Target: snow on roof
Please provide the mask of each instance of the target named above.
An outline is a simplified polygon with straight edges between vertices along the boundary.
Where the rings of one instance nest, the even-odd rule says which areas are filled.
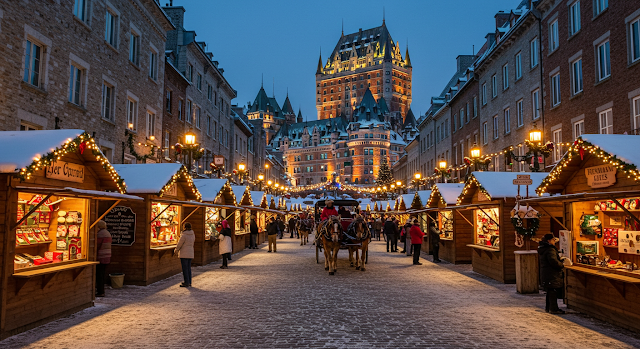
[[[494,172],[490,171],[482,172],[472,172],[473,176],[487,192],[492,200],[500,198],[515,198],[518,193],[518,186],[512,184],[512,180],[517,178],[517,175],[529,175],[533,183],[530,186],[530,196],[536,196],[535,189],[539,187],[542,181],[547,177],[548,173],[544,172],[540,173],[530,172]],[[526,190],[521,187],[521,194],[522,196],[526,195]]]
[[[592,144],[593,145],[598,147],[604,151],[615,156],[620,160],[626,163],[635,165],[640,167],[640,154],[637,149],[640,148],[640,138],[636,135],[604,134],[586,134],[581,136],[582,140]]]
[[[250,191],[250,195],[254,206],[258,206],[260,205],[265,194],[264,191]]]
[[[405,208],[408,209],[411,207],[415,194],[403,194],[398,197],[401,197],[405,205]]]
[[[237,185],[231,185],[232,190],[236,198],[236,204],[239,205],[242,201],[243,196],[248,187],[247,186]]]
[[[216,178],[212,179],[194,179],[194,183],[196,187],[200,192],[202,196],[202,201],[209,202],[213,202],[216,198],[224,186],[228,181],[227,179],[219,179]]]
[[[35,160],[41,158],[81,135],[85,131],[77,129],[67,129],[65,130],[43,130],[24,132],[26,131],[4,131],[0,132],[0,146],[3,150],[0,154],[0,173],[13,173],[27,167]]]
[[[424,190],[422,191],[418,191],[417,193],[422,205],[425,206],[426,206],[428,202],[431,195],[432,190]]]
[[[111,192],[91,190],[87,190],[74,188],[70,187],[65,187],[64,190],[70,191],[75,193],[93,196],[102,197],[107,197],[122,200],[136,200],[134,201],[144,200],[142,197]]]
[[[440,195],[444,201],[448,205],[453,205],[457,204],[457,200],[461,193],[464,188],[464,183],[439,183],[435,185]]]
[[[116,164],[112,166],[125,181],[127,188],[127,193],[144,194],[159,194],[162,190],[181,169],[184,165],[176,163],[157,163],[153,164]]]

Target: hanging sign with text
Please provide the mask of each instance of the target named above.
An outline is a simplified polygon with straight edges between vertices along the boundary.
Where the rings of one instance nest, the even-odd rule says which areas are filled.
[[[67,162],[63,161],[55,161],[50,164],[46,169],[46,177],[48,178],[79,183],[83,183],[84,179],[85,170],[85,166],[77,164]]]
[[[120,206],[115,206],[103,219],[107,225],[107,229],[110,233],[112,237],[112,245],[127,246],[132,246],[135,241],[135,237],[136,215],[130,207]]]
[[[616,181],[616,176],[617,168],[612,165],[603,165],[599,166],[585,168],[585,175],[587,179],[587,184],[592,188],[602,188],[612,186]]]

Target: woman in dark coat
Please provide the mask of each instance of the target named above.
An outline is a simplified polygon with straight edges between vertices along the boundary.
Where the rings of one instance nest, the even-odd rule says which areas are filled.
[[[565,257],[560,258],[558,250],[554,244],[559,240],[552,234],[546,234],[539,243],[538,251],[539,257],[540,279],[543,287],[546,292],[546,305],[545,310],[550,313],[555,314],[564,314],[565,312],[559,309],[557,302],[558,295],[561,294],[564,285],[563,274],[564,265],[562,261]]]

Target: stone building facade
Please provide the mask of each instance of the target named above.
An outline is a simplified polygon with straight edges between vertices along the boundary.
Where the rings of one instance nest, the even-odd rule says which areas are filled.
[[[337,117],[344,114],[350,121],[354,111],[368,88],[376,100],[384,99],[390,112],[390,117],[402,124],[401,118],[405,116],[411,105],[412,68],[408,48],[403,59],[400,52],[399,43],[394,43],[384,21],[381,26],[346,35],[342,34],[331,54],[324,63],[320,55],[316,75],[316,106],[319,120]]]
[[[539,28],[535,11],[529,1],[525,0],[520,3],[517,8],[509,12],[500,11],[495,16],[496,30],[494,35],[487,35],[488,48],[475,64],[474,69],[479,81],[480,147],[483,156],[493,156],[489,170],[500,171],[512,170],[510,163],[519,168],[513,170],[529,170],[529,165],[512,161],[508,164],[504,161],[510,158],[504,152],[513,147],[513,152],[517,155],[524,155],[527,150],[524,142],[535,125],[539,128],[543,127],[542,110],[542,89],[540,83],[541,74]]]
[[[615,133],[639,134],[640,121],[640,3],[636,1],[558,1],[541,0],[537,6],[542,18],[542,54],[544,90],[544,111],[543,138],[548,141],[569,143],[582,134]],[[554,151],[547,164],[557,161],[567,147]]]
[[[164,54],[167,31],[172,30],[174,26],[155,0],[128,1],[124,0],[96,1],[63,0],[59,1],[7,1],[0,3],[0,38],[3,60],[0,74],[0,130],[21,130],[67,128],[82,128],[95,136],[102,150],[109,159],[116,163],[137,161],[128,145],[129,138],[124,131],[131,133],[133,152],[142,155],[149,153],[147,145],[160,145],[161,126],[163,117]]]

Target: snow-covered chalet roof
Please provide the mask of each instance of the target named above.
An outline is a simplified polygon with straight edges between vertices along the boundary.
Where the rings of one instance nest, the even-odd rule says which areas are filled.
[[[581,136],[582,140],[598,147],[608,153],[616,156],[616,158],[628,164],[633,164],[640,168],[640,152],[637,150],[640,149],[640,136],[634,135],[608,134],[586,134]]]
[[[231,185],[232,191],[233,192],[236,199],[236,204],[239,205],[242,201],[244,194],[248,187],[247,186],[239,185]]]
[[[406,209],[410,209],[414,198],[415,196],[415,194],[402,194],[398,197],[401,197],[403,202],[404,202],[405,206]]]
[[[0,132],[0,146],[3,150],[0,154],[0,173],[11,173],[18,172],[22,169],[30,165],[34,160],[39,159],[54,151],[58,148],[63,146],[67,143],[80,136],[85,131],[77,129],[68,129],[64,130],[43,130],[24,132],[26,131],[4,131]]]
[[[448,205],[455,205],[458,199],[464,188],[465,184],[463,183],[437,183],[435,186],[435,190],[433,190],[431,195],[433,196],[437,193],[439,193],[443,201]]]
[[[432,191],[433,190],[424,190],[420,191],[417,191],[417,195],[420,200],[423,207],[425,207],[427,204],[431,195]]]
[[[254,206],[260,206],[260,205],[265,194],[264,191],[250,191],[251,198]]]
[[[176,163],[156,163],[154,164],[118,164],[112,165],[124,180],[127,186],[127,193],[138,194],[160,194],[165,187],[169,184],[174,176],[178,175],[184,165]]]
[[[227,179],[219,179],[216,178],[212,179],[194,179],[194,183],[196,187],[200,192],[202,196],[202,200],[206,202],[212,202],[216,199],[220,192],[228,181]]]
[[[532,181],[532,185],[529,186],[529,190],[530,196],[535,196],[535,190],[549,174],[545,172],[495,172],[489,171],[479,172],[473,172],[471,177],[465,184],[465,188],[468,186],[473,184],[474,179],[485,191],[491,200],[506,198],[515,198],[518,193],[518,186],[512,184],[513,179],[517,179],[517,175],[529,175]],[[526,192],[524,188],[521,188],[520,196],[525,196]],[[459,194],[461,199],[464,194],[464,188],[463,193]]]

